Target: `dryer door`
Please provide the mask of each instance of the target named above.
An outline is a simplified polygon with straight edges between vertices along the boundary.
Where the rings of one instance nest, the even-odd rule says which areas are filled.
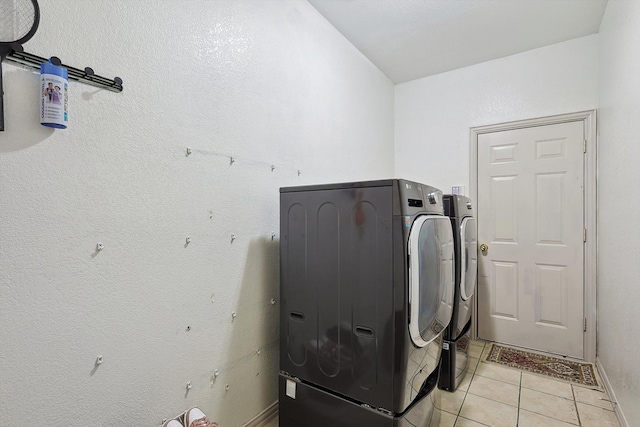
[[[409,261],[409,303],[410,309],[409,330],[413,343],[420,347],[424,347],[434,340],[449,323],[451,319],[454,290],[454,265],[453,236],[449,217],[430,215],[424,215],[416,218],[410,232],[408,245]]]
[[[463,221],[460,228],[461,244],[461,267],[460,294],[463,300],[467,300],[472,297],[476,289],[477,275],[477,231],[475,218],[471,217],[467,217]]]

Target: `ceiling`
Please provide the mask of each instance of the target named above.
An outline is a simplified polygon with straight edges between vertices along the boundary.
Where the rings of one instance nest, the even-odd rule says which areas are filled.
[[[327,20],[395,83],[400,83],[503,57],[544,46],[592,34],[597,33],[608,0],[308,0]]]

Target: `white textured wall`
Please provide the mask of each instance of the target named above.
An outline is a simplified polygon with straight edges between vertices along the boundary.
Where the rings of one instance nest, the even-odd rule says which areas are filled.
[[[471,127],[580,111],[597,108],[598,84],[598,35],[593,35],[413,81],[395,86],[395,163],[397,176],[429,183],[449,193],[452,185],[465,185],[469,195],[469,131]]]
[[[6,132],[0,134],[0,426],[20,427],[34,424],[80,426],[155,425],[195,404],[225,426],[238,426],[277,400],[278,312],[278,268],[278,231],[279,186],[388,177],[393,175],[393,85],[304,0],[171,1],[167,0],[41,0],[42,20],[36,36],[24,46],[27,51],[43,56],[56,55],[74,67],[92,66],[98,75],[123,77],[125,90],[118,94],[71,82],[70,129],[57,132],[38,125],[39,75],[4,62]],[[99,354],[105,358],[101,367],[93,364]],[[95,250],[97,241],[105,244],[101,253]],[[213,382],[215,368],[221,373]]]
[[[640,187],[640,61],[640,3],[636,0],[609,0],[600,29],[600,68],[601,72],[599,126],[598,241],[599,245],[598,260],[598,355],[630,427],[640,425],[640,371],[638,364],[640,348],[640,227],[637,220],[640,216],[640,199],[637,192]]]

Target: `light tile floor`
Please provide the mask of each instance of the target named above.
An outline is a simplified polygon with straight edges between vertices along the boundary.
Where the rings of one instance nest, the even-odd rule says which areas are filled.
[[[620,427],[607,393],[500,366],[485,360],[491,344],[471,340],[466,377],[454,393],[442,392],[442,411],[440,427]],[[266,427],[278,427],[277,418],[270,421]]]
[[[606,392],[596,390],[512,369],[485,361],[491,344],[481,342],[471,341],[470,356],[466,377],[454,393],[442,392],[442,413],[440,427],[569,427],[573,426],[592,427],[620,427]]]

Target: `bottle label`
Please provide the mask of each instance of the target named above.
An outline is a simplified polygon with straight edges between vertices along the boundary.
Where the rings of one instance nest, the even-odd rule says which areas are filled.
[[[41,74],[42,89],[41,110],[41,124],[58,128],[66,128],[68,123],[68,80],[64,79],[63,77],[51,74]]]

